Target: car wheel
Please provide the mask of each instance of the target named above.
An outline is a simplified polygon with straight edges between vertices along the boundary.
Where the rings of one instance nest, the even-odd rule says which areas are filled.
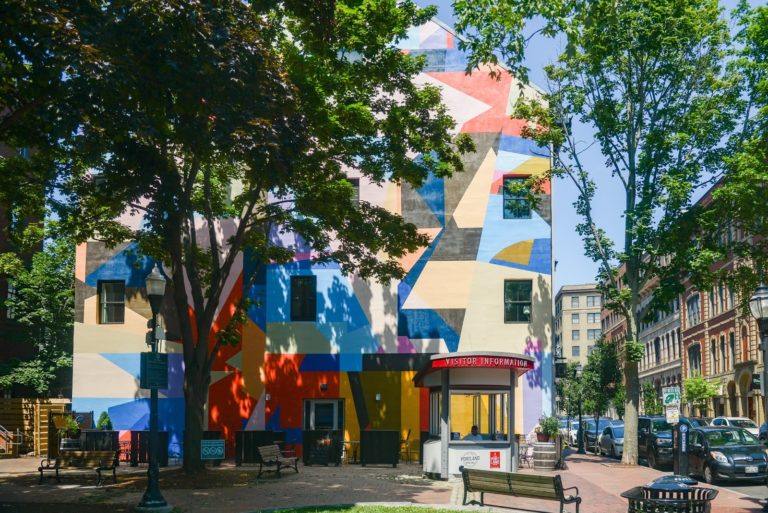
[[[650,468],[657,469],[657,465],[656,456],[654,452],[652,451],[648,451],[648,463]]]
[[[704,480],[706,483],[711,485],[716,483],[717,479],[716,479],[713,471],[710,465],[706,465],[704,468],[703,472],[703,476]]]

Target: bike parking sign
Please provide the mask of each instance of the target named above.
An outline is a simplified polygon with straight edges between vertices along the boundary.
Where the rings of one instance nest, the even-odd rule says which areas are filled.
[[[681,399],[681,394],[680,387],[662,387],[662,394],[663,404],[665,407],[674,406],[679,406]]]

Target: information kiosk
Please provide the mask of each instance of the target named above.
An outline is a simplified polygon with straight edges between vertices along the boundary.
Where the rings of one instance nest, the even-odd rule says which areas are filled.
[[[534,358],[518,354],[494,352],[468,352],[433,355],[429,363],[413,378],[417,387],[429,388],[430,439],[423,444],[423,470],[428,477],[442,479],[459,474],[459,467],[490,470],[516,471],[518,466],[517,446],[514,435],[515,417],[515,390],[518,377],[534,367]],[[477,427],[476,434],[472,434],[473,426]]]

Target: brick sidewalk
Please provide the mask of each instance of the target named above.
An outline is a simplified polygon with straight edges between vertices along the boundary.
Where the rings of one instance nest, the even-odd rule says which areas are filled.
[[[419,465],[401,465],[397,468],[343,465],[339,467],[299,467],[300,473],[286,472],[281,480],[271,476],[255,481],[256,469],[249,466],[249,481],[229,488],[163,489],[163,493],[169,503],[184,513],[243,513],[272,508],[375,502],[450,505],[461,504],[463,489],[460,479],[444,482],[422,479]],[[643,467],[617,468],[617,461],[588,455],[568,454],[568,470],[560,471],[565,487],[577,486],[583,499],[581,509],[582,513],[621,513],[627,510],[626,500],[620,497],[620,492],[647,483],[665,473]],[[43,485],[19,484],[4,479],[0,496],[0,506],[11,504],[10,508],[0,508],[0,513],[36,511],[35,504],[71,503],[97,505],[87,511],[130,511],[139,500],[141,493],[108,486],[97,488],[89,484],[92,480],[69,480],[64,476],[60,485],[50,482]],[[560,505],[549,501],[515,498],[489,494],[485,496],[489,505],[507,513],[522,510],[557,513]],[[719,487],[719,495],[713,504],[712,513],[743,513],[761,511],[761,502]],[[31,476],[39,463],[39,459],[0,460],[0,479],[11,475]],[[121,466],[117,474],[146,473],[146,468],[134,469]],[[226,472],[234,468],[226,465],[210,472]],[[573,511],[575,506],[567,506],[566,511]]]

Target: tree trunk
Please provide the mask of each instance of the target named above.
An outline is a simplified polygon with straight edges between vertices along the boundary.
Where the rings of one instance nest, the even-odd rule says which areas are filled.
[[[208,377],[198,372],[192,372],[188,370],[185,374],[185,416],[183,469],[186,474],[195,474],[204,470],[204,464],[200,457],[200,443],[202,439],[205,423],[205,406],[207,401]]]
[[[637,435],[638,429],[639,396],[639,381],[638,362],[625,361],[626,396],[624,418],[624,429],[625,433],[624,442],[624,449],[622,457],[622,464],[635,465],[638,463],[638,439]],[[630,433],[635,433],[634,437]]]

